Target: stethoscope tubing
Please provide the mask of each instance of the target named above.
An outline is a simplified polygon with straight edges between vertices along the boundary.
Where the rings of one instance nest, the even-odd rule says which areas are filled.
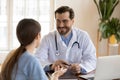
[[[80,47],[80,46],[78,42],[76,41],[72,44],[72,48],[76,43],[78,46],[79,49]]]
[[[57,42],[57,37],[55,32],[55,43],[56,51],[56,55],[59,55],[58,47]],[[72,45],[72,48],[76,43],[78,46],[79,49],[80,47],[79,42],[75,41]]]

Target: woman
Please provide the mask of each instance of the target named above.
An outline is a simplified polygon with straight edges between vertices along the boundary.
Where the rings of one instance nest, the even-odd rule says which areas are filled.
[[[32,19],[24,19],[22,20],[18,23],[16,31],[17,37],[20,43],[20,46],[13,52],[11,54],[5,61],[2,67],[2,71],[1,72],[3,79],[4,80],[48,80],[48,79],[42,68],[42,67],[37,59],[33,56],[34,50],[36,48],[37,48],[40,42],[40,34],[41,28],[40,24],[36,21]],[[58,79],[58,77],[62,75],[65,71],[66,73],[66,69],[62,69],[58,67],[56,69],[55,73],[53,73],[52,78],[54,80]]]

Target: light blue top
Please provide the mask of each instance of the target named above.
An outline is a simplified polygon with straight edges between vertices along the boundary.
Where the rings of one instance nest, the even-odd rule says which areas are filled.
[[[18,64],[17,75],[16,72],[16,66],[14,67],[12,75],[12,80],[48,80],[48,79],[39,61],[37,60],[39,59],[37,59],[28,52],[27,51],[23,53],[20,58],[18,62]],[[14,76],[16,75],[16,77]]]

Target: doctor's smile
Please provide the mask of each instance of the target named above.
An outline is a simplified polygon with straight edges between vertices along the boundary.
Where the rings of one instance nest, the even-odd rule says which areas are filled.
[[[57,27],[58,32],[62,35],[64,35],[68,32],[69,32],[70,29],[67,27]]]

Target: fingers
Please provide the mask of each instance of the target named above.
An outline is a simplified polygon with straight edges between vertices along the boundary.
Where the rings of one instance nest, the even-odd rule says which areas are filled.
[[[67,70],[68,69],[58,68],[58,70],[53,73],[51,77],[51,80],[58,80],[58,78],[64,74]]]
[[[61,69],[59,65],[55,67],[55,71],[57,71]]]
[[[79,73],[80,73],[80,65],[78,64],[72,64],[70,67],[71,70],[74,74]]]
[[[59,70],[59,68],[68,69],[70,69],[74,74],[79,73],[80,73],[81,67],[80,69],[80,65],[76,63],[74,64],[69,65],[68,63],[62,60],[57,60],[52,66],[52,70],[57,71],[55,70]]]
[[[67,70],[68,69],[62,68],[60,70],[60,76],[64,74]]]
[[[51,68],[52,70],[56,70],[54,69],[58,66],[61,68],[68,68],[68,63],[62,60],[58,60],[54,63],[53,64]]]
[[[66,68],[60,68],[60,66],[56,66],[58,67],[55,67],[55,70],[54,75],[59,77],[64,74],[67,70]]]

